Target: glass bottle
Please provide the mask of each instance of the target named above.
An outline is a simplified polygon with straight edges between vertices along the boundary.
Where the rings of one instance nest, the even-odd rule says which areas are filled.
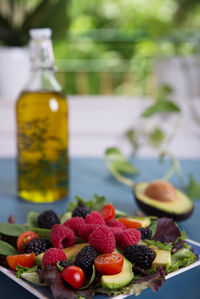
[[[31,76],[24,90],[19,97],[16,106],[17,134],[17,150],[18,194],[21,198],[37,203],[48,202],[52,202],[64,197],[68,194],[68,108],[66,98],[62,95],[60,86],[54,76],[54,59],[51,38],[51,29],[34,29],[30,30],[30,35],[31,39],[30,43],[31,71]]]

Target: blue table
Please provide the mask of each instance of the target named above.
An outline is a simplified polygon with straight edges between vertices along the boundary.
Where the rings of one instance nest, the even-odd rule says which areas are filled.
[[[108,201],[112,201],[117,208],[130,213],[134,211],[137,207],[134,201],[130,188],[127,187],[115,181],[109,174],[102,159],[92,159],[79,158],[70,160],[70,194],[68,198],[53,204],[34,204],[16,199],[16,182],[15,159],[0,159],[0,222],[6,222],[10,213],[14,214],[18,223],[24,223],[26,220],[26,214],[31,210],[39,212],[50,208],[54,209],[57,213],[61,213],[65,211],[69,201],[74,199],[75,194],[87,199],[91,198],[94,193],[106,196]],[[139,299],[146,299],[159,298],[166,299],[180,299],[185,298],[196,299],[200,299],[200,267],[193,269],[168,280],[160,290],[156,293],[148,289],[144,290]],[[148,159],[135,159],[133,163],[140,169],[140,173],[135,181],[148,181],[162,177],[169,165],[168,160],[163,164],[159,164],[156,160]],[[0,274],[0,299],[30,299],[37,298],[32,295],[2,274]],[[190,219],[181,223],[181,227],[186,231],[190,239],[200,242],[200,201],[195,201],[195,212]],[[199,173],[200,169],[200,160],[182,160],[181,163],[185,178],[185,180],[191,172],[198,180],[200,177]],[[171,181],[177,186],[179,181],[175,178]],[[96,296],[99,298],[104,296]]]

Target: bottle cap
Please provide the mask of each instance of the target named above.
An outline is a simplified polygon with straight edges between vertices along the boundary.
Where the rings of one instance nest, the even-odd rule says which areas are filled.
[[[29,32],[31,38],[36,39],[50,38],[52,34],[52,30],[49,28],[33,28],[35,29],[30,29]]]

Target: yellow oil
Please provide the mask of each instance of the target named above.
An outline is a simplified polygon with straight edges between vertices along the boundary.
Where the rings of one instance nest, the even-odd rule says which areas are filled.
[[[18,152],[17,161],[18,183],[18,195],[22,198],[36,203],[52,202],[64,197],[68,194],[68,108],[66,99],[60,93],[54,92],[23,92],[19,98],[16,105],[17,125],[17,142]]]

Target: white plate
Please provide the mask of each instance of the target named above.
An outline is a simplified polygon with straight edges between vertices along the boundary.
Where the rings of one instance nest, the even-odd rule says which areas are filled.
[[[27,282],[22,279],[16,278],[16,275],[12,271],[0,266],[0,271],[6,275],[8,277],[27,290],[38,298],[41,299],[49,299],[50,293],[50,292],[49,288],[40,287],[36,285],[31,284]],[[199,258],[197,261],[192,264],[177,271],[175,271],[167,275],[166,274],[166,279],[172,278],[173,277],[184,272],[196,267],[200,265],[200,243],[197,242],[189,239],[186,241],[191,245],[194,250],[195,253],[198,254]],[[119,295],[111,298],[120,299],[127,297],[127,295]]]

